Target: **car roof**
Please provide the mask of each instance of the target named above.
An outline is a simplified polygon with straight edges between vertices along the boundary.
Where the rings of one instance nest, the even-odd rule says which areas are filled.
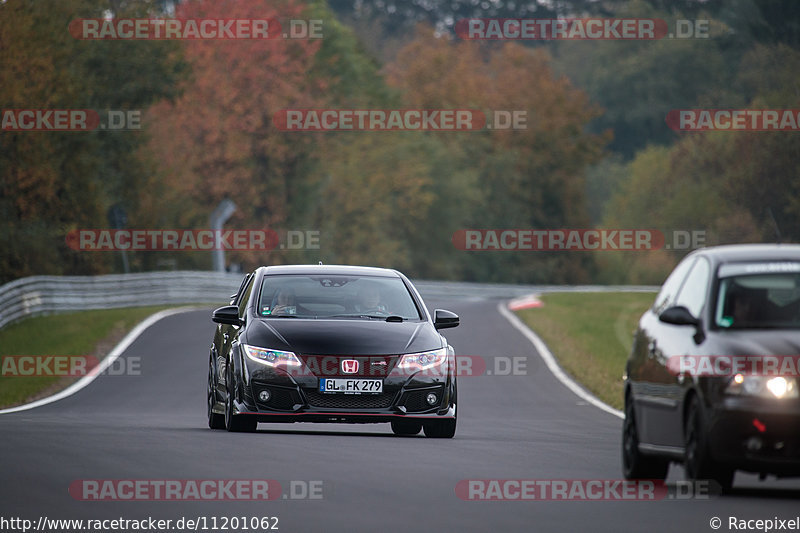
[[[373,276],[399,278],[402,276],[396,270],[383,268],[347,265],[320,265],[308,264],[306,265],[285,265],[265,266],[258,268],[266,275],[286,274],[313,275],[348,275]]]
[[[743,262],[784,261],[800,261],[800,245],[796,244],[738,244],[736,245],[724,245],[698,249],[691,255],[701,255],[709,258],[713,263],[717,264]]]
[[[800,244],[736,244],[732,245],[723,245],[699,249],[697,252],[722,262],[751,261],[755,261],[789,259],[800,259]]]

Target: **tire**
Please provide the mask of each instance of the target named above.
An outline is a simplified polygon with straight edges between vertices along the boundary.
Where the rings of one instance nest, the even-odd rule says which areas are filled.
[[[669,467],[669,460],[643,455],[638,448],[639,440],[633,404],[632,400],[626,399],[625,416],[623,424],[622,447],[622,456],[623,474],[626,479],[639,479],[662,480],[666,478]]]
[[[235,415],[233,412],[233,402],[234,394],[233,375],[231,369],[232,364],[228,363],[228,369],[227,392],[225,404],[225,418],[224,416],[225,428],[230,432],[254,432],[257,426],[257,419],[253,417],[245,415]]]
[[[453,438],[456,431],[457,421],[457,417],[439,420],[427,420],[423,422],[423,430],[426,437],[433,438]],[[455,389],[453,401],[453,404],[457,404],[457,389]]]
[[[213,371],[210,362],[209,366],[209,370],[207,390],[207,406],[208,426],[212,429],[225,429],[225,417],[224,415],[213,412],[213,407],[216,402],[216,390],[213,378]]]
[[[733,484],[735,469],[716,463],[711,456],[704,420],[702,405],[697,396],[693,396],[690,401],[684,425],[684,444],[685,454],[684,463],[687,477],[692,481],[705,480],[712,480],[719,484],[722,493],[730,492]]]
[[[406,420],[401,419],[391,421],[391,426],[392,430],[395,435],[410,436],[417,435],[422,429],[422,421]]]
[[[423,425],[425,435],[430,438],[453,438],[455,434],[457,420],[454,418],[450,419],[426,421]]]

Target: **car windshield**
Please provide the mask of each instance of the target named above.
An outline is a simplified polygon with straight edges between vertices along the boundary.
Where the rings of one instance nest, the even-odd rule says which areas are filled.
[[[732,329],[765,329],[769,328],[792,329],[800,329],[800,273],[761,273],[759,274],[736,275],[723,278],[720,282],[715,316],[716,326]]]
[[[332,318],[372,320],[398,316],[404,320],[418,320],[422,317],[409,291],[401,279],[388,277],[341,275],[268,275],[263,278],[258,310],[259,316],[274,318]]]

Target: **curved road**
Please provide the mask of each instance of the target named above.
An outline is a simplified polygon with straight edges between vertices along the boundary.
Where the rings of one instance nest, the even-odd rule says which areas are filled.
[[[498,300],[427,300],[428,308],[445,307],[460,314],[462,326],[445,332],[458,353],[485,357],[491,370],[496,357],[528,357],[524,375],[484,375],[459,377],[459,426],[454,440],[394,437],[388,425],[261,424],[256,434],[234,434],[206,429],[205,396],[208,349],[213,330],[209,311],[195,311],[169,316],[147,329],[122,356],[141,358],[140,375],[102,376],[73,396],[39,408],[0,416],[0,518],[19,517],[37,521],[39,517],[80,519],[214,517],[279,517],[279,531],[497,531],[712,531],[708,521],[715,516],[722,519],[721,531],[728,531],[728,518],[796,518],[800,481],[790,480],[760,482],[753,476],[737,475],[735,494],[722,498],[650,501],[465,501],[456,496],[455,485],[465,479],[620,479],[619,449],[621,420],[584,402],[554,378],[539,358],[530,342],[496,311]],[[322,499],[280,499],[265,502],[77,501],[67,491],[72,481],[88,479],[274,479],[289,493],[290,482],[322,481]],[[681,468],[672,467],[669,483],[682,478]]]

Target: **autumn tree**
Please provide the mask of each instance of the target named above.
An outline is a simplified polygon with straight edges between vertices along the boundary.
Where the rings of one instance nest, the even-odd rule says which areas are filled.
[[[0,233],[0,282],[31,274],[97,273],[111,269],[113,257],[72,251],[66,247],[65,236],[71,229],[107,226],[106,209],[116,203],[137,200],[140,180],[148,171],[133,155],[144,139],[140,132],[95,131],[91,132],[5,132],[0,135],[0,215],[4,229]],[[65,0],[53,3],[30,0],[10,0],[0,3],[0,110],[43,109],[140,110],[156,99],[171,97],[175,80],[181,73],[181,63],[172,45],[166,42],[83,41],[73,38],[68,31],[69,22],[77,18],[102,17],[110,5],[105,0]],[[119,16],[147,16],[153,6],[149,1],[125,5]]]
[[[396,62],[386,67],[390,83],[402,90],[407,105],[429,109],[475,108],[484,111],[491,121],[494,111],[522,111],[527,117],[523,128],[517,129],[442,134],[430,132],[428,136],[439,135],[475,172],[466,203],[458,205],[462,215],[459,222],[474,228],[546,228],[586,227],[589,222],[584,193],[584,168],[599,158],[606,138],[585,133],[585,126],[597,113],[583,92],[574,88],[566,78],[554,75],[548,52],[511,43],[498,46],[484,46],[477,42],[454,42],[445,38],[437,38],[423,28],[412,42],[399,53]],[[560,254],[460,252],[465,258],[460,264],[462,275],[468,278],[514,281],[569,280],[586,279],[590,266],[583,257]],[[450,235],[443,231],[438,236],[443,247],[449,242]],[[446,174],[437,176],[436,180],[449,180]]]

